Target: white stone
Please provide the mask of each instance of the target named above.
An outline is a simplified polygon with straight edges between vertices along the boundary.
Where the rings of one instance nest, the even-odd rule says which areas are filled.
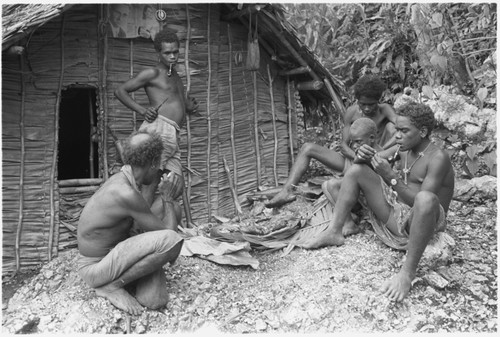
[[[449,283],[449,282],[437,273],[433,271],[431,271],[423,277],[430,285],[436,288],[440,289],[444,289]]]
[[[255,323],[255,328],[257,331],[261,331],[266,330],[267,326],[266,322],[265,321],[261,319],[257,319]]]

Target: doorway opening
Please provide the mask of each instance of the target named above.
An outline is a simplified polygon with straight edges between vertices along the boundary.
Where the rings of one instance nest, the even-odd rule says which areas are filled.
[[[58,180],[95,178],[99,176],[99,161],[98,148],[97,123],[96,88],[90,87],[79,87],[73,86],[62,91],[60,106],[58,157]]]

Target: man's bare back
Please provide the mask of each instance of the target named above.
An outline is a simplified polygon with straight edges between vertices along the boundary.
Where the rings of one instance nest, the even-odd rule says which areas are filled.
[[[89,201],[81,214],[78,227],[78,247],[81,254],[90,257],[100,257],[104,256],[118,243],[126,239],[129,235],[133,220],[128,213],[125,208],[127,204],[126,199],[136,193],[129,184],[127,178],[120,172],[109,178],[106,182],[95,194]]]
[[[86,283],[95,290],[97,295],[108,299],[113,305],[134,315],[140,314],[144,307],[155,309],[165,305],[168,298],[166,281],[162,268],[166,263],[175,261],[182,246],[182,238],[176,233],[177,223],[169,222],[164,213],[161,217],[154,213],[139,191],[138,186],[151,185],[158,188],[162,202],[167,203],[172,197],[174,187],[173,174],[161,179],[160,161],[163,146],[160,135],[139,131],[126,139],[123,146],[125,164],[120,171],[106,181],[96,193],[89,199],[80,216],[77,234],[80,255],[77,266],[79,274]],[[124,289],[125,285],[136,281],[134,297]],[[130,235],[132,223],[138,227],[140,234]]]

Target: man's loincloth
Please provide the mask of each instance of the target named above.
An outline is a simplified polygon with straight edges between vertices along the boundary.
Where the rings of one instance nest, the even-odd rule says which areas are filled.
[[[179,144],[180,136],[180,129],[177,123],[163,116],[159,115],[152,123],[144,121],[139,130],[140,131],[154,132],[161,136],[164,148],[161,158],[161,168],[166,169],[182,176],[182,170],[180,152]]]
[[[93,288],[97,288],[107,284],[117,279],[127,270],[145,257],[152,254],[164,254],[169,252],[170,250],[183,241],[183,239],[177,232],[167,229],[148,232],[131,237],[119,243],[104,257],[87,257],[80,254],[79,256],[77,269],[79,274],[88,285]]]
[[[408,245],[409,233],[408,229],[413,216],[413,208],[398,200],[392,189],[381,178],[381,182],[384,195],[385,198],[391,207],[389,218],[386,223],[377,218],[377,217],[371,209],[367,207],[366,200],[360,200],[362,205],[367,208],[371,224],[378,237],[387,245],[395,249],[402,250],[406,250]],[[435,232],[445,231],[447,223],[445,211],[441,204],[439,218],[436,224]],[[391,224],[393,228],[397,228],[398,233],[394,233],[389,230],[388,224]]]

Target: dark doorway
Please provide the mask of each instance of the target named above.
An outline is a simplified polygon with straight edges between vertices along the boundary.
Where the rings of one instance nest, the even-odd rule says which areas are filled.
[[[62,91],[62,95],[60,105],[58,169],[58,180],[85,178],[94,178],[98,177],[98,169],[99,165],[98,160],[97,138],[95,137],[97,116],[96,97],[96,89],[87,87],[71,87]]]

